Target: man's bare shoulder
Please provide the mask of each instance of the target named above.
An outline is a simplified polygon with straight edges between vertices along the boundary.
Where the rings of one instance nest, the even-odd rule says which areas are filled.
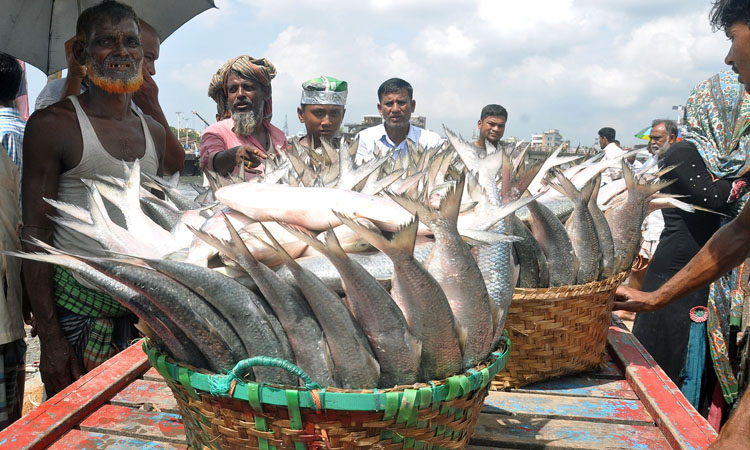
[[[61,101],[40,110],[35,111],[30,117],[27,124],[27,130],[30,126],[33,130],[38,126],[44,127],[44,129],[49,129],[49,127],[54,127],[57,129],[64,128],[68,128],[71,123],[77,121],[75,110],[72,104],[68,101]]]

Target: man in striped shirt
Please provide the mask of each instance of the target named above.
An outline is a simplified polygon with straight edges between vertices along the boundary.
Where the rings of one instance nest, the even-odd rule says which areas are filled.
[[[0,268],[0,276],[5,277],[4,288],[0,287],[0,431],[21,416],[25,370],[25,355],[26,349],[20,285],[20,273],[7,266]],[[17,109],[12,107],[20,86],[23,74],[20,64],[13,57],[0,52],[0,143],[8,152],[12,160],[20,167],[22,156],[22,142],[25,125]],[[0,214],[13,224],[20,219],[20,210],[13,211],[12,201]],[[6,227],[0,227],[0,245],[7,245],[10,240],[8,234],[16,232],[11,224],[10,230]]]

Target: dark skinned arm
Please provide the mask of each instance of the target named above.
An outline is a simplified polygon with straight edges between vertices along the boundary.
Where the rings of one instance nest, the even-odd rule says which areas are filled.
[[[149,73],[143,69],[143,74],[144,82],[140,89],[133,95],[133,101],[144,113],[150,116],[163,127],[166,141],[164,157],[164,173],[171,174],[177,172],[182,172],[184,168],[185,152],[183,147],[179,142],[174,134],[170,130],[168,122],[158,101],[158,87]]]
[[[246,167],[246,172],[256,172],[252,168],[261,164],[266,157],[266,153],[254,146],[250,145],[243,145],[234,147],[218,153],[214,157],[213,162],[214,168],[221,176],[226,176],[233,171],[235,167],[243,161],[249,162],[249,167]]]
[[[746,205],[737,217],[718,230],[693,258],[689,261],[687,265],[657,290],[649,293],[635,290],[622,286],[617,289],[614,309],[637,312],[657,310],[715,280],[743,262],[750,252],[750,208]]]
[[[707,450],[725,450],[746,449],[750,448],[750,390],[746,390],[744,394],[731,417],[722,428],[720,433],[716,441]]]
[[[67,133],[54,118],[60,108],[55,105],[33,114],[26,126],[24,138],[22,194],[23,226],[22,232],[23,250],[29,252],[39,250],[36,246],[28,242],[34,237],[51,245],[53,225],[48,216],[55,214],[54,208],[43,201],[43,197],[54,199],[57,197],[58,182],[62,166],[62,156],[65,150],[62,143],[67,141]],[[24,285],[36,323],[36,328],[40,341],[41,350],[40,361],[40,372],[48,395],[52,396],[80,377],[83,371],[72,347],[64,335],[56,314],[52,283],[53,266],[49,264],[23,260],[23,277]]]

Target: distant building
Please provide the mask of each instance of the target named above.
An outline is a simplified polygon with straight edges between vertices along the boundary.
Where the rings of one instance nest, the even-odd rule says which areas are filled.
[[[543,144],[543,134],[532,134],[531,137],[531,146],[537,147],[541,147]]]
[[[554,150],[562,144],[562,137],[558,129],[549,129],[542,133],[542,146],[546,149],[550,149]]]

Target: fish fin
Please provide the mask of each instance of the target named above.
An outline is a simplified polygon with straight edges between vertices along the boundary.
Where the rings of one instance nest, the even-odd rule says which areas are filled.
[[[477,206],[478,202],[474,201],[469,201],[471,202],[466,202],[461,204],[459,213],[465,213],[472,210],[473,209]]]
[[[581,193],[575,186],[561,171],[556,168],[551,169],[551,171],[555,176],[557,183],[551,182],[549,183],[550,187],[565,195],[566,197],[575,202],[579,198],[581,197]]]
[[[581,197],[585,206],[589,203],[595,190],[598,191],[598,176],[587,182],[583,187],[580,192]]]
[[[456,335],[462,356],[465,352],[466,343],[468,335],[467,327],[456,324]]]
[[[186,225],[189,230],[197,237],[213,247],[221,253],[233,260],[237,260],[237,254],[234,247],[223,240],[201,230],[197,229],[190,225]]]
[[[327,229],[324,235],[325,242],[325,246],[329,252],[336,254],[340,256],[347,256],[338,239],[335,233],[332,228]]]
[[[670,172],[681,165],[682,164],[681,162],[679,163],[662,168],[653,174],[657,177],[660,177]]]
[[[365,189],[361,192],[370,195],[375,195],[379,193],[383,190],[387,188],[398,180],[404,173],[403,169],[400,169],[378,180],[371,185],[366,185]]]
[[[268,238],[271,242],[270,244],[258,236],[255,236],[259,241],[270,249],[274,251],[281,258],[283,262],[291,267],[299,267],[299,264],[291,257],[280,243],[276,239],[270,231],[260,222],[259,224]]]
[[[284,229],[319,252],[325,254],[327,253],[327,249],[325,245],[315,237],[301,227],[295,226],[286,223],[280,222],[276,222]]]
[[[354,218],[338,212],[336,211],[332,211],[342,222],[344,224],[361,236],[372,245],[385,253],[391,248],[391,243],[379,231],[371,230],[364,226],[356,222]]]
[[[464,172],[462,172],[455,186],[453,186],[442,200],[440,204],[440,215],[448,219],[452,224],[456,224],[461,208],[461,201],[466,180]]]
[[[590,199],[589,200],[589,204],[593,203],[597,204],[599,190],[601,185],[601,181],[602,175],[603,174],[599,173],[592,179],[593,188]]]
[[[439,212],[431,208],[422,202],[403,195],[399,195],[387,192],[387,195],[395,202],[412,214],[419,214],[423,222],[427,225],[431,222],[439,217]]]

